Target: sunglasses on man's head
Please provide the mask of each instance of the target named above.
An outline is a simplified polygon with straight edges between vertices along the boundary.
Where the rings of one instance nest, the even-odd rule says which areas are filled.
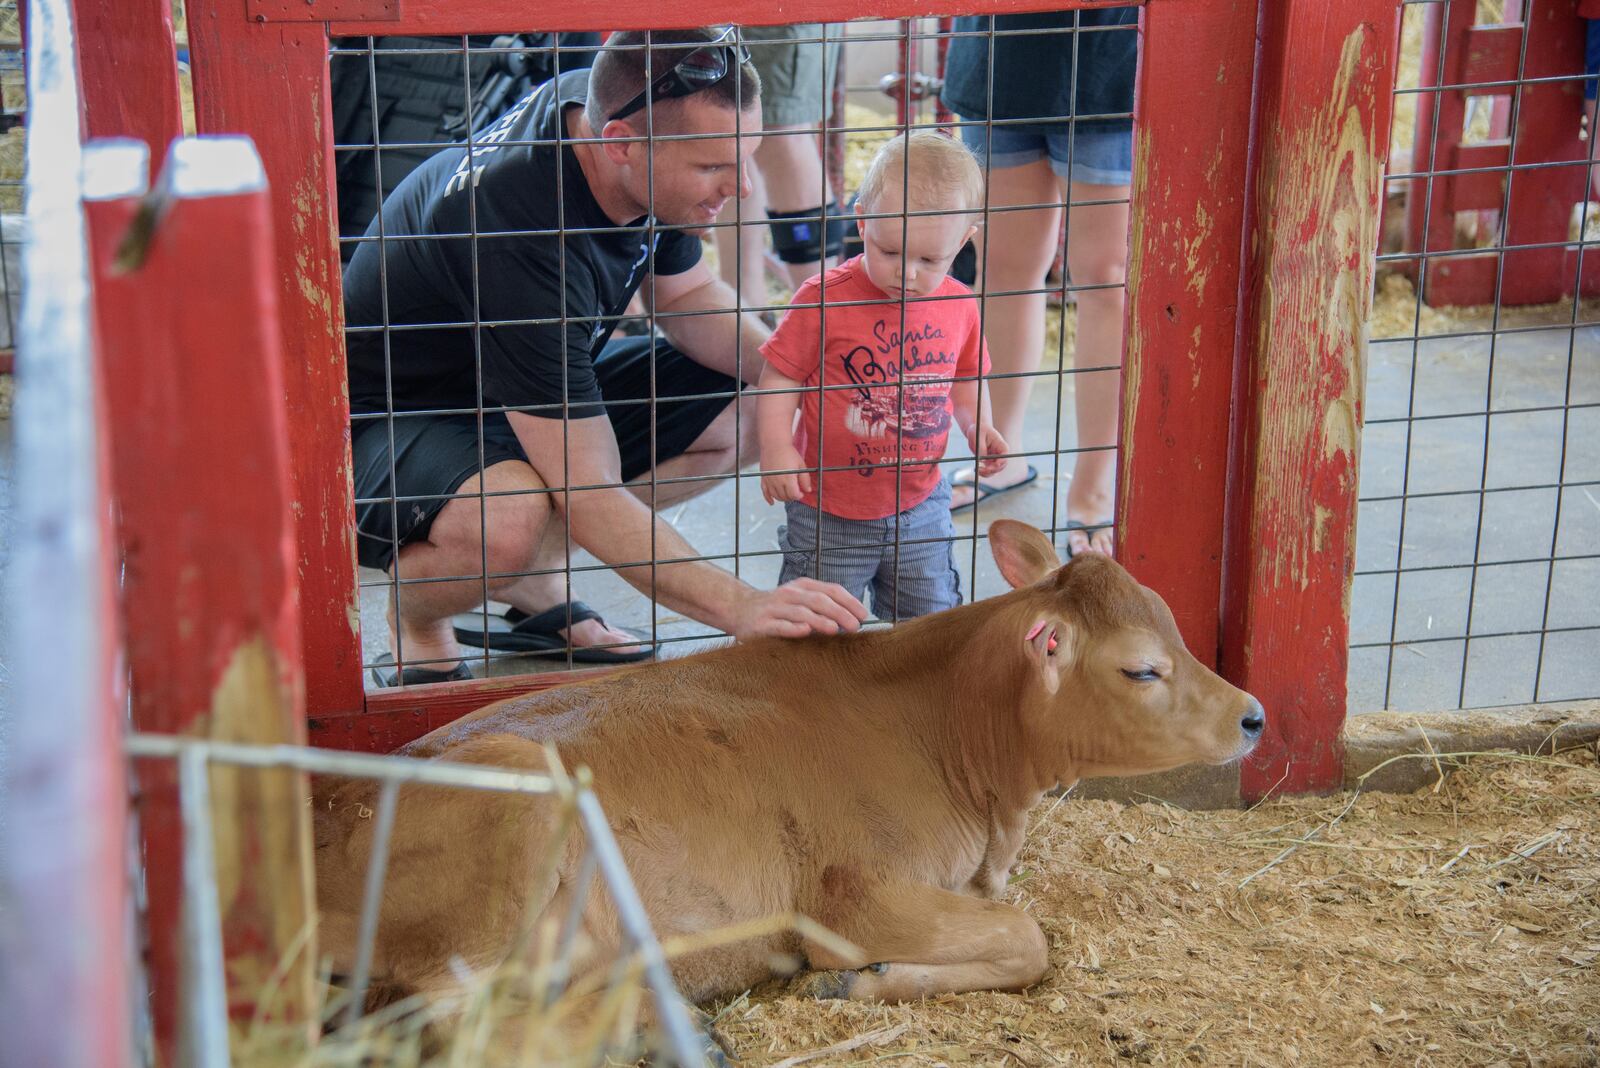
[[[650,99],[656,102],[686,97],[720,83],[741,64],[750,61],[748,50],[738,39],[736,28],[730,26],[714,39],[690,52],[665,73],[654,79],[647,88],[609,116],[607,122],[624,118],[645,108]]]

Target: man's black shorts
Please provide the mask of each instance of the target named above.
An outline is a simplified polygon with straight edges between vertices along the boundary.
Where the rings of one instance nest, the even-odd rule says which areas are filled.
[[[477,415],[415,415],[401,411],[393,417],[393,461],[391,465],[389,417],[359,418],[352,422],[353,475],[356,506],[358,557],[363,566],[387,570],[400,545],[426,537],[434,518],[459,487],[482,469],[507,460],[528,459],[503,413],[484,414],[481,468]],[[736,386],[734,379],[696,363],[659,337],[655,339],[655,419],[651,420],[651,338],[612,339],[594,363],[601,393],[618,442],[622,479],[629,482],[652,469],[652,429],[657,463],[683,454],[730,403]],[[671,401],[675,396],[698,399]]]

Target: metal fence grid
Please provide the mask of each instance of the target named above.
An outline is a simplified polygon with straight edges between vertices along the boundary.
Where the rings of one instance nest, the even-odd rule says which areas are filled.
[[[5,298],[0,309],[0,353],[0,372],[9,372],[21,297],[20,253],[25,234],[22,223],[23,179],[21,118],[27,108],[22,44],[15,12],[0,7],[0,291]]]
[[[689,555],[659,551],[652,536],[649,556],[607,565],[574,547],[555,567],[496,563],[482,540],[476,567],[439,573],[408,573],[404,557],[397,573],[362,569],[364,653],[370,668],[389,650],[386,621],[391,596],[400,602],[442,582],[474,585],[483,628],[499,588],[514,580],[548,575],[561,585],[566,600],[577,598],[600,605],[610,623],[634,629],[671,655],[722,636],[716,628],[698,624],[628,590],[613,572],[614,567],[649,568],[654,576],[664,564],[707,563],[727,569],[758,588],[774,586],[783,554],[775,538],[781,512],[763,503],[755,470],[660,476],[651,470],[632,487],[694,546]],[[979,552],[979,531],[999,514],[1025,518],[1063,539],[1067,521],[1064,495],[1074,464],[1107,456],[1114,471],[1115,443],[1077,442],[1072,402],[1087,374],[1098,380],[1114,408],[1121,357],[1122,264],[1117,261],[1104,281],[1071,278],[1062,270],[1036,282],[989,289],[980,303],[985,330],[992,340],[995,302],[1029,299],[1042,329],[1039,364],[1002,355],[978,386],[985,393],[1023,383],[1033,391],[1026,404],[1027,435],[1009,443],[1008,454],[1039,470],[1039,485],[979,506],[977,517],[957,520],[952,555],[968,599],[996,591],[1000,580]],[[394,169],[386,160],[393,156],[422,160],[444,147],[428,139],[397,141],[370,134],[384,126],[379,88],[403,62],[425,62],[459,82],[447,91],[443,77],[430,84],[436,106],[464,129],[467,158],[522,145],[556,148],[556,141],[512,141],[475,110],[496,70],[506,70],[508,56],[562,70],[592,57],[592,45],[569,46],[554,40],[530,49],[526,42],[473,38],[390,41],[370,38],[336,41],[329,58],[334,82],[365,83],[366,137],[348,141],[341,130],[334,150],[341,175],[341,204],[357,199],[373,202]],[[485,448],[482,423],[510,410],[551,417],[561,406],[499,406],[483,393],[483,333],[508,327],[555,326],[563,335],[573,323],[636,325],[650,339],[652,370],[649,396],[606,405],[613,416],[628,404],[658,406],[654,367],[657,350],[675,318],[735,312],[648,312],[639,308],[563,309],[559,317],[487,319],[479,311],[481,243],[511,236],[564,242],[573,236],[628,232],[630,227],[568,227],[564,214],[555,229],[514,233],[481,230],[475,188],[464,234],[426,235],[392,212],[381,213],[366,237],[352,236],[352,219],[344,218],[346,258],[362,241],[390,249],[408,242],[452,242],[470,247],[471,282],[457,315],[399,313],[388,290],[387,254],[377,258],[384,267],[384,304],[381,322],[346,326],[352,345],[362,333],[381,335],[387,360],[396,338],[409,331],[446,328],[471,331],[477,406],[425,408],[428,416],[455,415],[478,421],[478,445]],[[936,20],[809,27],[796,43],[821,47],[842,40],[851,100],[872,80],[872,54],[919,57],[964,36],[981,38],[990,56],[1019,36],[1057,39],[1063,56],[1077,57],[1081,42],[1094,33],[1136,33],[1135,26],[1086,25],[1084,13],[1064,13],[1054,26],[1011,30],[1005,24],[941,30]],[[854,107],[840,114],[829,86],[819,77],[815,90],[831,136],[841,134],[850,147],[847,170],[854,170],[873,144],[903,130],[938,127],[932,95],[912,102],[906,123]],[[1002,205],[986,195],[982,216],[990,223],[1007,212],[1034,212],[1043,225],[1061,227],[1069,250],[1072,225],[1084,213],[1109,207],[1121,211],[1126,232],[1127,189],[1112,186],[1070,196],[1063,181],[1053,195]],[[1117,340],[1081,357],[1075,341],[1082,306],[1112,294]],[[558,659],[507,658],[468,648],[467,659],[478,674],[550,670]],[[355,434],[377,421],[391,433],[415,415],[391,396],[383,411],[358,412],[351,419]],[[362,496],[358,485],[357,507],[387,507],[392,522],[406,510],[442,499],[439,494]],[[741,340],[736,361],[747,382],[733,416],[739,434],[752,433],[751,353]],[[765,301],[738,296],[737,314],[782,315],[790,291],[772,281]],[[1033,118],[1066,129],[1093,119],[1129,120],[1131,114],[1080,111],[1074,93],[1067,113]],[[547,497],[562,490],[520,488],[469,494],[483,523],[498,497]],[[739,233],[766,223],[749,219],[735,198],[723,220],[709,227]],[[956,119],[944,128],[998,130],[1028,124],[991,115],[979,120]],[[427,659],[397,644],[394,652],[402,665],[449,668],[456,658]],[[950,475],[975,465],[958,443],[943,466]],[[648,219],[630,229],[650,237],[670,229]],[[694,135],[660,134],[647,138],[653,145],[694,140]],[[850,189],[821,191],[825,198],[847,205],[855,181]],[[570,487],[572,495],[616,489],[614,483]],[[734,276],[743,268],[743,242],[733,241]],[[975,269],[986,271],[993,252],[980,245]],[[814,126],[770,136],[818,138]],[[695,395],[734,402],[734,390]],[[896,560],[902,548],[901,522],[892,531]],[[891,314],[903,327],[910,298]],[[820,317],[839,305],[823,295]],[[903,209],[896,216],[904,226],[917,214]],[[834,400],[834,387],[827,387],[822,405]],[[1067,138],[1069,169],[1076,138]],[[879,606],[879,614],[892,621],[894,610]],[[658,454],[652,422],[650,456]],[[817,556],[827,553],[818,536]],[[556,512],[556,524],[571,513]]]
[[[1586,172],[1597,129],[1594,101],[1581,104],[1584,25],[1570,0],[1424,0],[1406,3],[1379,289],[1368,373],[1349,676],[1349,711],[1470,707],[1593,697],[1600,692],[1600,306],[1593,301],[1599,264],[1590,262],[1597,205]],[[1537,201],[1559,205],[1555,230],[1536,219]]]
[[[214,769],[279,769],[345,780],[381,783],[373,816],[373,839],[365,876],[354,961],[324,1024],[323,1054],[333,1064],[343,1053],[361,1062],[381,1052],[369,1036],[379,1026],[400,1034],[435,1021],[435,1013],[419,1004],[409,1027],[395,1013],[369,1014],[366,995],[372,978],[390,847],[401,790],[409,785],[555,797],[568,814],[545,850],[546,877],[553,879],[573,828],[582,834],[583,851],[573,889],[573,908],[563,917],[547,954],[533,952],[535,915],[526,916],[527,928],[508,942],[509,956],[490,972],[491,981],[548,1010],[577,975],[573,959],[582,916],[597,874],[615,910],[624,942],[607,983],[640,982],[655,1006],[665,1062],[688,1068],[706,1063],[706,1040],[674,986],[667,962],[597,799],[586,783],[565,776],[394,756],[338,753],[287,745],[252,745],[136,733],[126,739],[128,755],[138,761],[168,760],[176,763],[183,831],[183,950],[184,998],[181,1043],[187,1062],[225,1068],[235,1052],[273,1041],[230,1026],[229,1006],[263,995],[231,988],[224,961],[222,908],[218,893],[211,780]],[[636,1049],[595,1049],[596,1061],[612,1054],[632,1060]],[[465,1006],[442,1006],[471,1020],[471,998]],[[495,1025],[487,1019],[474,1025],[487,1037]],[[452,1046],[452,1058],[473,1046]],[[629,1035],[636,1029],[624,1026],[613,1033]]]

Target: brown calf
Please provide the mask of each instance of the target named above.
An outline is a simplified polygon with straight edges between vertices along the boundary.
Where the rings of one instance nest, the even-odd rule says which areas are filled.
[[[1046,940],[1033,919],[998,898],[1022,843],[1026,814],[1048,789],[1086,776],[1154,772],[1194,761],[1223,764],[1250,752],[1266,722],[1258,701],[1213,674],[1186,652],[1165,603],[1106,556],[1082,555],[1063,568],[1041,532],[1004,519],[990,527],[991,549],[1013,592],[898,626],[853,636],[758,640],[488,706],[409,745],[410,755],[543,771],[543,742],[554,742],[566,767],[587,766],[656,931],[664,938],[792,911],[810,915],[862,948],[853,960],[789,934],[751,940],[674,961],[675,978],[692,1001],[740,991],[772,975],[774,956],[797,954],[821,973],[806,982],[820,996],[898,1000],[946,992],[1026,988],[1046,971]],[[400,797],[375,961],[377,976],[402,990],[439,991],[458,983],[451,959],[482,969],[500,963],[527,908],[565,916],[579,853],[570,846],[546,899],[529,903],[531,873],[552,825],[550,800],[408,787]],[[338,963],[349,964],[370,846],[375,786],[350,783],[317,809],[317,877],[324,936]],[[591,891],[581,919],[592,962],[602,962],[622,941],[608,895]]]

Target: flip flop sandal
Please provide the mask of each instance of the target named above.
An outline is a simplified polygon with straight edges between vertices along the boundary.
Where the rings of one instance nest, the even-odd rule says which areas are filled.
[[[452,620],[457,641],[479,648],[527,655],[566,657],[571,643],[561,632],[571,624],[593,619],[606,626],[603,616],[583,602],[576,600],[531,616],[515,608],[508,608],[504,615],[488,614],[485,629],[485,615],[480,611],[459,614]],[[574,663],[603,664],[623,664],[646,660],[656,655],[657,647],[648,641],[648,636],[626,628],[618,628],[645,643],[646,647],[636,652],[623,653],[610,649],[571,645],[571,656]]]
[[[953,514],[975,507],[979,502],[1026,487],[1038,479],[1038,470],[1030,464],[1024,477],[1017,482],[1007,486],[996,486],[983,482],[981,478],[973,477],[962,477],[969,472],[959,472],[952,480],[952,486],[970,486],[974,488],[974,499],[966,503],[950,508]]]
[[[468,680],[474,677],[464,661],[447,670],[423,667],[407,667],[400,671],[382,672],[381,667],[394,665],[392,654],[383,654],[369,673],[378,687],[387,688]]]
[[[1082,531],[1086,537],[1090,537],[1099,530],[1112,528],[1114,524],[1113,517],[1108,517],[1092,524],[1077,520],[1068,519],[1063,528],[1064,533],[1069,534],[1073,531]],[[1065,544],[1065,550],[1069,560],[1075,555],[1072,549],[1071,538],[1067,537]]]

